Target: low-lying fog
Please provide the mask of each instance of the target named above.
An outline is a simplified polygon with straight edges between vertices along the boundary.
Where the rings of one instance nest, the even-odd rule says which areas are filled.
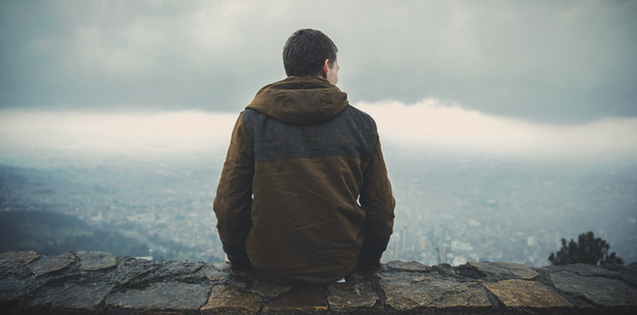
[[[548,253],[559,250],[560,238],[576,238],[578,234],[591,230],[608,241],[615,252],[627,262],[637,261],[637,220],[637,118],[609,118],[583,124],[551,125],[489,115],[464,109],[455,104],[434,99],[426,99],[418,103],[405,105],[394,101],[352,104],[373,116],[377,123],[391,180],[397,201],[395,233],[383,259],[414,259],[429,264],[441,262],[461,264],[469,260],[490,260],[511,261],[532,265],[547,265]],[[186,174],[203,170],[209,171],[200,202],[211,202],[231,131],[238,114],[194,111],[172,112],[102,112],[5,110],[0,113],[0,164],[46,170],[72,168],[85,171],[87,181],[103,190],[117,191],[115,180],[105,184],[92,177],[96,167],[120,168],[144,163],[145,167],[129,171],[126,176],[142,178],[154,170],[177,170]],[[216,242],[210,205],[161,207],[156,199],[147,211],[156,212],[151,221],[137,222],[123,206],[120,213],[111,211],[112,220],[128,220],[137,226],[139,235],[164,229],[174,223],[162,218],[176,215],[174,209],[190,209],[191,215],[179,213],[180,217],[187,218],[189,231],[205,231],[199,250],[217,254]],[[166,182],[166,191],[179,192],[188,176]],[[75,209],[66,214],[102,219],[102,213],[83,213],[97,208]],[[156,190],[156,183],[140,181],[135,190]],[[135,202],[136,207],[147,202],[140,199]],[[56,203],[67,197],[58,197]]]

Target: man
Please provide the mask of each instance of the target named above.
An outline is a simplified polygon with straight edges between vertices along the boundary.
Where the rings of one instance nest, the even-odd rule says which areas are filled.
[[[377,266],[392,232],[395,205],[382,154],[375,124],[371,117],[349,105],[346,94],[337,88],[339,66],[336,58],[337,48],[328,36],[317,30],[303,29],[295,32],[286,42],[283,53],[284,65],[288,78],[263,87],[239,117],[234,128],[213,206],[218,220],[217,228],[225,251],[232,265],[251,265],[264,276],[278,282],[317,285],[332,283],[348,274],[356,265]]]

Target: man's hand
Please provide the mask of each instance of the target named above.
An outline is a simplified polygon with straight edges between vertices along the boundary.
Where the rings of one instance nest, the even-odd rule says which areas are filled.
[[[386,249],[390,237],[388,236],[384,238],[378,238],[366,237],[358,260],[358,268],[364,271],[378,270],[380,264],[380,260],[383,253]]]
[[[222,242],[222,247],[225,253],[226,253],[225,257],[225,261],[229,263],[234,267],[245,268],[251,268],[252,266],[250,262],[246,252],[244,246],[240,245],[230,245]]]

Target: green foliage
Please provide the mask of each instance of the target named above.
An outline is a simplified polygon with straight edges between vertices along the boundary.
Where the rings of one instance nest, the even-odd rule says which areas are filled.
[[[562,248],[556,253],[551,253],[548,259],[552,265],[563,265],[577,263],[583,263],[596,265],[613,263],[618,264],[624,264],[623,260],[616,256],[615,252],[608,254],[610,245],[600,238],[595,238],[592,231],[578,235],[578,243],[575,243],[572,238],[567,245],[566,239],[562,238]]]

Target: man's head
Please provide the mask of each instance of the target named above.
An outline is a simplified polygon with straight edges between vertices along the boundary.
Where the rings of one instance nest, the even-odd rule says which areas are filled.
[[[283,50],[283,58],[285,71],[288,76],[296,76],[300,77],[315,76],[321,77],[327,79],[331,84],[336,84],[338,80],[338,71],[339,67],[336,59],[337,47],[330,38],[320,31],[311,29],[302,29],[293,33],[288,39]]]

